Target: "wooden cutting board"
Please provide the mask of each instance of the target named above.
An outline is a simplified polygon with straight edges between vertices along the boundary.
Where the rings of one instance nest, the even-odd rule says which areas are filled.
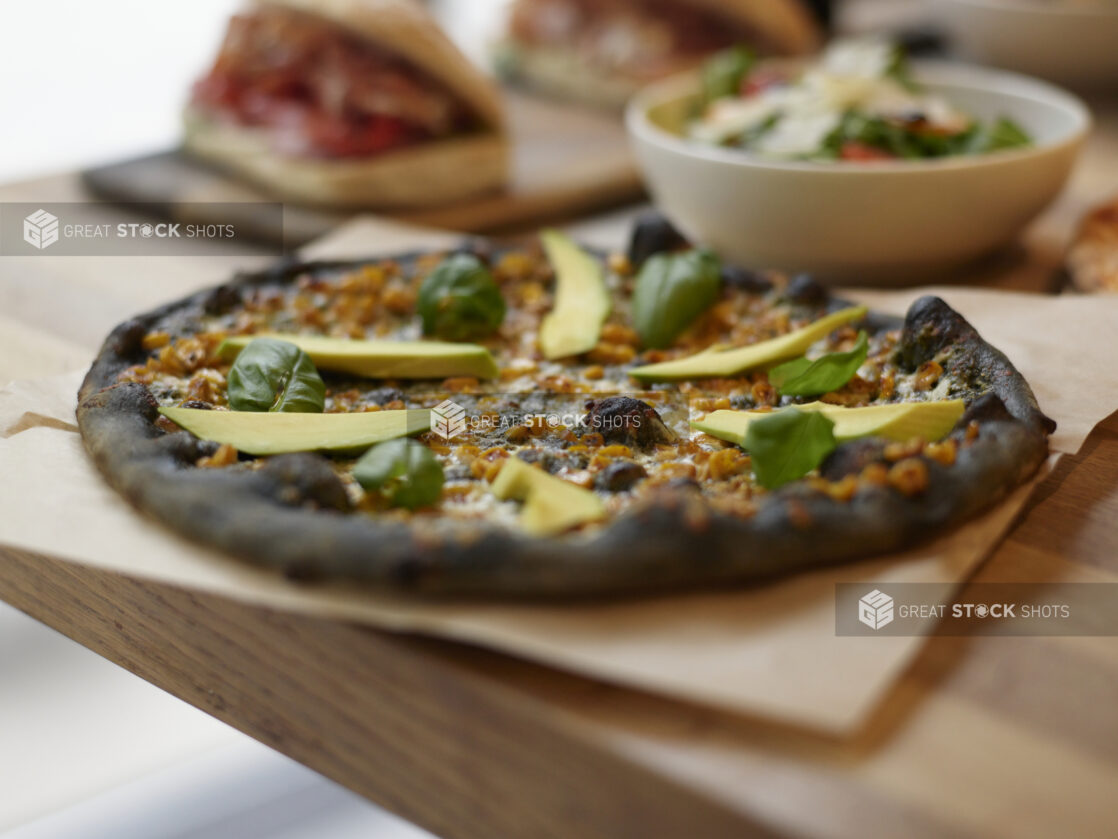
[[[393,218],[423,225],[476,233],[510,232],[638,200],[645,194],[619,114],[567,105],[514,92],[505,94],[513,145],[510,183],[506,190],[458,204],[431,209],[392,214]],[[198,205],[272,200],[261,191],[194,160],[175,149],[86,170],[81,177],[92,195],[111,202],[143,204],[169,218],[180,219],[183,206],[192,203],[190,221],[221,223],[229,221],[216,206],[214,218],[198,216]],[[272,223],[259,232],[268,243],[295,247],[332,229],[354,214],[286,205],[282,227]]]
[[[266,609],[13,549],[0,549],[0,598],[173,694],[447,839],[550,839],[806,837],[813,839],[844,837],[1112,837],[1118,774],[1118,647],[1112,638],[933,637],[864,729],[843,740],[694,706],[570,675],[464,645],[392,635],[363,627]],[[102,257],[95,260],[42,256],[0,258],[0,335],[16,339],[16,353],[0,353],[0,379],[60,372],[89,358],[111,323],[195,287],[203,273],[216,283],[247,263],[244,257]],[[1016,527],[983,568],[977,581],[1115,582],[1118,573],[1118,413],[1094,432],[1078,456],[1064,458],[1036,493]],[[1054,242],[1067,238],[1067,219],[1113,170],[1091,153],[1068,207],[1043,224]],[[73,177],[0,187],[4,202],[81,200]],[[1033,288],[1034,268],[1027,266],[997,281],[1005,288]],[[579,237],[594,241],[618,240],[595,222],[582,226]]]

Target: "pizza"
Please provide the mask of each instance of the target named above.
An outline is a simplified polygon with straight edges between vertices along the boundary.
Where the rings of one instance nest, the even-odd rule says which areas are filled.
[[[1044,416],[1021,373],[940,298],[923,297],[900,319],[874,313],[835,296],[812,278],[742,270],[687,242],[661,217],[638,222],[627,253],[597,254],[554,230],[519,248],[469,240],[456,250],[341,262],[285,263],[131,318],[111,332],[80,389],[78,419],[85,446],[104,478],[138,510],[189,539],[299,580],[338,580],[428,595],[595,596],[748,583],[902,549],[943,533],[990,507],[1031,476],[1046,457],[1053,422]]]

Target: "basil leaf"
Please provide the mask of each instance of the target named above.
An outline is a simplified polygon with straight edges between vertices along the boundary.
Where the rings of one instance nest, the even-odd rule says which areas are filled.
[[[354,466],[353,476],[364,489],[373,492],[380,492],[392,506],[412,509],[432,505],[440,498],[444,479],[443,468],[432,452],[420,443],[403,437],[376,445],[363,455]]]
[[[752,51],[742,45],[714,54],[702,67],[702,78],[703,100],[707,104],[718,99],[735,96],[739,93],[742,82],[754,65],[755,57]]]
[[[684,253],[655,255],[647,260],[638,274],[632,300],[632,322],[644,346],[658,349],[667,347],[700,315],[713,305],[721,291],[720,262],[712,252],[707,250],[693,250]]]
[[[772,368],[768,375],[770,382],[782,396],[814,396],[831,392],[840,388],[850,381],[865,361],[868,354],[868,336],[863,330],[858,336],[856,344],[850,351],[831,353],[813,361],[806,358],[797,359]]]
[[[473,341],[490,335],[501,325],[506,313],[506,304],[495,281],[487,268],[473,254],[459,253],[446,258],[424,279],[418,294],[417,308],[422,320],[424,333],[450,341]]]
[[[310,357],[296,345],[285,341],[267,338],[257,338],[249,343],[238,355],[227,376],[227,394],[230,407],[235,411],[323,413],[325,400],[325,385]]]
[[[774,489],[802,477],[820,465],[824,459],[837,445],[834,434],[834,422],[820,413],[801,411],[793,407],[782,410],[749,424],[743,446],[751,455],[753,471],[758,482],[767,489]]]

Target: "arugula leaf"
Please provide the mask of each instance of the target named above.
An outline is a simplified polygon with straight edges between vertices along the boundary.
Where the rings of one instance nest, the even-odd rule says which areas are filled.
[[[767,134],[775,128],[780,121],[782,115],[778,113],[771,115],[757,124],[749,128],[743,132],[736,138],[730,138],[727,144],[736,144],[742,148],[749,148]]]
[[[1032,141],[1030,137],[1019,124],[1009,118],[1000,118],[993,123],[982,127],[970,140],[969,151],[978,154],[1023,147],[1031,145]]]
[[[400,438],[376,445],[363,455],[354,466],[353,476],[364,489],[371,492],[379,492],[386,498],[391,506],[414,509],[434,504],[440,497],[444,480],[444,470],[432,452],[420,443],[404,438]]]
[[[995,123],[991,133],[992,139],[990,148],[995,149],[1013,148],[1031,145],[1032,141],[1030,136],[1018,123],[1008,118],[1001,118]]]
[[[737,95],[743,80],[751,70],[755,62],[754,52],[743,46],[737,46],[718,53],[711,57],[702,67],[702,78],[703,100],[705,104],[724,98]]]
[[[855,345],[850,351],[831,353],[813,361],[806,358],[797,359],[772,368],[769,372],[769,380],[782,396],[814,396],[831,392],[844,386],[855,374],[865,361],[868,354],[868,338],[866,332],[860,331]]]
[[[836,448],[837,444],[834,434],[834,423],[821,413],[801,411],[793,407],[782,410],[749,424],[743,446],[751,455],[753,471],[758,482],[767,489],[774,489],[802,477],[820,465],[826,456]]]
[[[921,150],[924,156],[933,158],[969,154],[971,145],[974,137],[980,130],[980,125],[976,122],[970,125],[967,129],[959,133],[946,135],[933,132],[912,132],[911,137]]]
[[[720,262],[713,252],[706,250],[693,250],[677,254],[663,253],[650,257],[639,271],[632,298],[632,322],[644,346],[659,349],[669,346],[691,323],[716,302],[721,290]]]
[[[1005,149],[1027,146],[1032,142],[1028,134],[1012,120],[1000,119],[988,124],[975,122],[965,130],[955,134],[942,134],[878,117],[873,117],[854,111],[847,111],[838,126],[825,140],[819,156],[824,159],[838,159],[845,143],[855,142],[883,150],[901,159],[925,159],[964,155],[979,155]]]
[[[914,93],[921,92],[922,88],[913,78],[906,51],[902,46],[893,46],[889,63],[885,71],[885,77],[892,79],[909,91]]]
[[[899,126],[879,117],[872,117],[853,111],[848,111],[843,116],[839,125],[826,139],[821,150],[821,156],[829,159],[839,159],[843,146],[850,142],[854,142],[880,149],[900,158],[915,159],[925,156],[913,141],[909,133]]]
[[[323,413],[325,401],[325,385],[310,357],[296,345],[285,341],[268,338],[257,338],[249,343],[238,355],[227,376],[229,405],[235,411],[311,413]]]

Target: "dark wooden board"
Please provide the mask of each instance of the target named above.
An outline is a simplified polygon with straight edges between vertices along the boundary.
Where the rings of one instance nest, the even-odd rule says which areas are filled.
[[[429,226],[476,233],[511,232],[637,200],[643,196],[643,186],[630,152],[619,114],[565,105],[513,92],[506,95],[513,149],[510,184],[506,190],[447,207],[390,214],[393,219]],[[149,205],[149,210],[173,220],[209,223],[252,222],[251,218],[230,216],[229,204],[272,200],[262,191],[238,181],[173,149],[85,170],[82,174],[84,185],[96,197],[110,202]],[[354,214],[285,205],[282,226],[269,219],[254,233],[265,242],[294,248],[329,231]],[[205,204],[215,205],[207,216]]]

